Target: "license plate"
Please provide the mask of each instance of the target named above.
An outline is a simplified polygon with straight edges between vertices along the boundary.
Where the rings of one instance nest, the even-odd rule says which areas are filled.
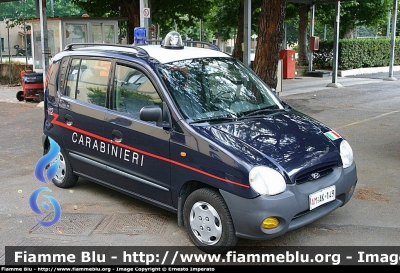
[[[331,201],[335,200],[336,195],[335,192],[335,186],[331,186],[326,188],[325,188],[311,194],[309,196],[310,210],[315,209],[315,208],[320,206]]]

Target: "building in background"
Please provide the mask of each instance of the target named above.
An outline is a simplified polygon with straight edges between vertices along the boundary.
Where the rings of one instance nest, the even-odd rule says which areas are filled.
[[[17,56],[26,56],[24,52],[28,52],[28,56],[30,56],[31,48],[31,32],[26,23],[25,28],[26,29],[24,32],[24,23],[11,27],[11,21],[10,23],[10,27],[8,27],[7,19],[0,22],[0,51],[1,57],[7,57],[10,55],[14,57]],[[29,50],[25,50],[26,44],[28,49]]]

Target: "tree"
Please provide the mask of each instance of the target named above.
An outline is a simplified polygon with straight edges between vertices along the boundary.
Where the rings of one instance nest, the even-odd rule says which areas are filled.
[[[19,1],[0,3],[1,16],[12,21],[16,21],[24,19],[36,18],[36,0],[23,0]],[[72,4],[70,0],[54,0],[53,5],[54,15],[59,17],[64,16],[81,16],[85,11]],[[52,17],[52,12],[50,4],[47,7],[46,13],[48,17]]]
[[[243,16],[243,0],[226,0],[222,1],[212,0],[192,0],[181,1],[159,0],[151,2],[152,22],[160,25],[161,30],[167,32],[175,28],[193,27],[201,20],[210,19],[209,12],[218,12],[218,8],[214,7],[220,7],[219,11],[225,9],[233,12],[222,18],[225,20],[229,17],[230,22],[234,22],[238,33],[235,47],[237,51],[234,56],[241,59],[243,54],[241,50],[241,45],[243,41],[243,20],[238,20],[239,16]],[[259,0],[252,2],[252,11],[261,10],[263,20],[258,20],[256,15],[254,20],[260,22],[258,26],[259,29],[258,34],[259,40],[257,53],[260,57],[258,62],[259,66],[255,63],[256,73],[274,88],[277,81],[276,75],[277,65],[279,57],[279,51],[281,47],[283,38],[286,1],[276,0]],[[108,16],[118,14],[127,18],[127,23],[128,43],[133,42],[133,28],[139,25],[139,0],[104,0],[99,3],[99,0],[72,0],[73,3],[86,10],[92,16]],[[219,26],[225,26],[218,16],[216,16],[210,20],[218,22]]]
[[[205,27],[213,30],[216,36],[220,37],[224,40],[231,39],[233,35],[237,30],[238,24],[238,20],[237,16],[239,13],[240,5],[243,0],[222,0],[220,1],[215,1],[214,5],[210,11],[205,17]]]
[[[215,0],[177,0],[173,1],[167,0],[158,0],[154,1],[149,1],[151,10],[152,23],[158,24],[163,35],[176,28],[180,29],[194,27],[200,20],[204,19],[213,6]],[[128,43],[133,43],[133,29],[140,26],[140,4],[139,0],[71,0],[71,2],[87,11],[90,16],[110,17],[111,16],[121,16],[127,18],[127,37]],[[181,19],[185,17],[185,21]]]
[[[285,27],[285,37],[287,44],[286,46],[293,47],[297,46],[298,42],[298,36],[299,16],[300,4],[287,2],[286,6]]]
[[[254,68],[257,75],[272,88],[276,88],[277,84],[277,69],[279,57],[279,53],[282,46],[284,31],[284,19],[286,15],[286,0],[263,0],[261,10],[262,17],[260,17],[258,31],[258,44],[254,64]]]
[[[221,36],[225,40],[231,39],[233,36],[235,40],[234,49],[232,53],[232,56],[242,61],[243,59],[243,54],[242,45],[244,41],[244,0],[224,0],[216,2],[212,13],[206,17],[206,25],[214,31],[215,36]],[[251,33],[253,34],[257,33],[258,23],[260,15],[262,0],[251,0]]]
[[[387,23],[387,16],[390,9],[391,11],[393,0],[359,0],[355,1],[341,1],[340,18],[340,29],[339,34],[340,38],[352,38],[352,33],[356,26],[360,26],[377,27]],[[316,17],[318,17],[318,21],[324,24],[332,25],[334,21],[335,11],[335,3],[329,3],[316,6]]]
[[[377,27],[387,23],[388,10],[390,9],[392,0],[376,0],[364,1],[359,0],[355,1],[341,1],[340,20],[340,38],[352,38],[352,33],[356,26],[368,26]],[[293,18],[298,21],[298,65],[303,66],[308,64],[308,44],[309,36],[307,31],[311,5],[307,4],[293,4],[298,13],[296,17],[293,17],[289,4],[286,12],[291,14],[290,16],[286,16],[286,20]],[[315,35],[319,37],[318,33],[322,36],[325,30],[325,26],[327,26],[328,39],[333,39],[333,31],[335,11],[335,3],[315,4]]]
[[[242,44],[244,41],[244,0],[241,0],[240,3],[238,10],[237,17],[237,33],[233,51],[231,55],[241,61],[243,61],[243,55]]]
[[[298,37],[298,65],[300,66],[304,66],[308,64],[307,53],[307,34],[308,16],[308,12],[310,8],[310,5],[306,4],[302,4],[300,7],[299,12],[299,16]]]

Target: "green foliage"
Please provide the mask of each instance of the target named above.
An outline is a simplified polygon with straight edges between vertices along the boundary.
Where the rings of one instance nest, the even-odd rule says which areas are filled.
[[[206,24],[207,28],[214,29],[217,34],[222,37],[226,40],[230,38],[234,32],[238,25],[237,16],[232,16],[232,14],[237,14],[240,5],[240,1],[236,0],[226,0],[217,2],[208,15],[206,15]],[[218,18],[217,20],[214,18]]]
[[[18,23],[19,20],[24,19],[36,18],[36,7],[35,0],[22,0],[18,1],[0,3],[1,16],[2,18],[0,20],[4,19],[8,19],[9,21],[13,22],[13,26]],[[48,17],[52,17],[53,10],[54,12],[54,17],[71,16],[80,16],[86,12],[74,5],[68,0],[53,0],[53,8],[52,10],[51,4],[46,2],[47,3],[46,14]]]
[[[353,40],[347,39],[343,39],[340,43],[340,65],[341,69],[349,69],[365,67],[371,67],[388,66],[390,59],[390,39],[384,38],[386,39],[357,39]]]
[[[237,34],[239,11],[241,0],[220,0],[216,1],[210,12],[206,15],[205,20],[205,24],[206,28],[213,30],[214,34],[223,37],[224,41],[230,39],[236,32]],[[257,34],[258,30],[258,23],[260,15],[261,10],[261,6],[262,0],[252,0],[251,3],[251,34]]]
[[[152,12],[152,23],[160,25],[163,36],[175,28],[179,31],[181,31],[185,28],[195,27],[199,26],[200,19],[204,21],[206,17],[212,9],[217,1],[215,0],[179,0],[175,1],[165,0],[159,0],[155,1],[153,0],[151,8]]]
[[[340,8],[340,37],[343,38],[357,26],[362,26],[377,27],[387,23],[387,19],[388,13],[392,6],[392,0],[358,0],[356,1],[341,1]],[[326,4],[316,5],[316,13],[317,23],[321,23],[323,25],[332,25],[335,19],[335,3],[328,3]]]
[[[338,69],[343,70],[368,67],[375,67],[388,66],[390,61],[390,56],[391,42],[389,38],[380,38],[378,39],[342,39],[339,41],[338,64]],[[320,69],[331,69],[333,62],[333,51],[334,53],[333,45],[334,45],[333,41],[321,41],[320,44],[319,50],[314,52],[314,56],[313,63]],[[396,65],[400,64],[400,50],[396,49],[395,51],[394,64]],[[400,38],[396,39],[396,43],[400,43]]]
[[[294,21],[285,22],[286,30],[286,40],[287,44],[289,47],[295,49],[293,48],[297,47],[298,41],[298,20]]]
[[[121,5],[118,5],[118,1],[112,0],[71,0],[70,2],[76,6],[84,10],[86,10],[89,15],[95,17],[111,17],[120,15],[120,11],[119,7],[123,8],[122,2]]]
[[[151,19],[152,25],[158,26],[161,38],[172,30],[177,30],[185,37],[198,40],[200,39],[200,23],[202,19],[204,24],[206,17],[218,1],[216,0],[182,0],[178,1],[162,0],[153,0],[151,3]],[[140,10],[140,4],[138,0],[131,1],[109,0],[71,0],[72,3],[87,11],[90,16],[105,17],[113,17],[118,16],[127,17],[132,29],[139,26],[138,21]],[[214,31],[207,27],[203,31],[203,35],[202,40],[211,41]],[[121,33],[129,38],[129,33],[124,30],[120,30]],[[128,29],[128,25],[120,24]],[[132,25],[135,21],[137,25]]]
[[[186,34],[194,36],[194,29],[198,28],[200,20],[205,18],[215,4],[216,0],[192,0],[180,1],[160,0],[154,1],[151,1],[151,17],[153,25],[159,25],[161,34],[162,37],[172,30],[176,29],[181,32],[185,32],[184,29],[188,29]],[[134,1],[106,0],[71,0],[71,2],[87,11],[90,16],[106,17],[119,16],[130,17],[139,16],[140,12],[140,4],[138,0]]]

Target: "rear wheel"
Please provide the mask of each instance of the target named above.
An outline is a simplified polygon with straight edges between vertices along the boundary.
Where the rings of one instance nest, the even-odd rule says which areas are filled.
[[[222,196],[215,190],[207,188],[201,188],[190,194],[185,202],[183,210],[184,224],[191,239],[198,248],[207,253],[224,253],[236,245],[238,238],[236,237],[233,222],[228,208]]]
[[[73,170],[71,164],[69,160],[65,155],[65,151],[61,149],[58,155],[59,167],[52,181],[57,187],[64,188],[69,188],[74,186],[77,182],[79,177],[73,173]]]

